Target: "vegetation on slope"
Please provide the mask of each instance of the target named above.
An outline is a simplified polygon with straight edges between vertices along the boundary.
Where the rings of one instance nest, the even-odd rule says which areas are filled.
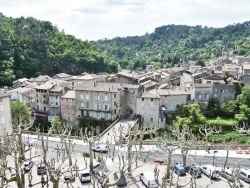
[[[181,62],[185,62],[189,60],[197,61],[199,64],[204,65],[204,60],[220,56],[223,50],[230,50],[236,55],[250,55],[250,21],[239,24],[229,25],[222,28],[216,28],[197,26],[175,25],[167,25],[156,28],[154,32],[150,34],[146,34],[142,36],[126,37],[118,37],[111,40],[99,40],[93,43],[104,52],[103,53],[114,58],[120,64],[122,68],[131,69],[136,69],[138,70],[145,69],[146,64],[152,64],[157,68],[173,66]]]
[[[17,19],[6,17],[0,13],[0,85],[12,85],[12,81],[19,78],[26,77],[28,78],[37,76],[43,74],[53,75],[60,72],[63,72],[71,74],[78,74],[84,71],[96,73],[99,72],[117,72],[118,68],[118,64],[105,56],[94,46],[88,42],[77,39],[71,35],[67,35],[63,32],[60,32],[57,27],[53,26],[50,22],[37,20],[31,17],[26,18],[22,17]]]

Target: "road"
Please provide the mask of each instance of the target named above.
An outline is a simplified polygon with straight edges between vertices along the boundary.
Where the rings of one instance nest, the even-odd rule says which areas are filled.
[[[222,157],[204,156],[197,155],[195,156],[189,156],[187,160],[187,164],[198,164],[202,165],[209,164],[213,164],[216,166],[221,167],[224,163],[226,158]],[[147,161],[153,161],[154,158],[159,157],[166,159],[168,158],[168,154],[166,151],[160,150],[155,150],[150,152],[143,152],[141,153],[141,157]],[[244,168],[250,168],[250,159],[248,158],[229,158],[228,161],[227,166],[239,165]],[[83,145],[79,144],[76,144],[73,149],[75,153],[89,153],[89,147],[87,144]],[[110,158],[112,153],[115,148],[114,155],[115,156],[117,156],[119,152],[120,153],[124,151],[124,147],[122,150],[114,145],[110,145],[110,150],[109,154],[103,154]],[[62,142],[56,141],[48,141],[49,148],[50,150],[54,150],[57,148],[64,148],[61,143]],[[31,144],[36,145],[41,148],[41,140],[33,138],[30,138],[24,137],[24,142],[29,141]],[[172,159],[172,163],[182,163],[182,159],[181,155],[173,155]]]

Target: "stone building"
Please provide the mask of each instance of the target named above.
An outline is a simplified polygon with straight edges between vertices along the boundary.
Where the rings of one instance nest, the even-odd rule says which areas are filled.
[[[79,118],[84,117],[89,117],[97,119],[104,119],[110,121],[112,121],[118,117],[126,118],[132,116],[136,114],[134,109],[136,109],[136,99],[138,95],[139,91],[139,85],[135,85],[116,83],[101,83],[93,82],[86,85],[79,86],[75,89],[76,101],[76,105],[77,115]]]
[[[208,102],[212,97],[215,98],[219,99],[219,102],[222,103],[229,101],[234,99],[235,92],[234,85],[232,84],[228,84],[217,82],[212,82],[214,83],[204,84],[194,84],[190,87],[191,99],[192,100],[197,103],[202,103],[207,104]]]
[[[61,98],[61,119],[68,122],[70,124],[74,126],[77,126],[78,124],[76,112],[76,104],[75,91],[73,90],[68,90]]]
[[[161,123],[159,119],[160,117],[159,113],[160,99],[159,95],[154,93],[149,92],[145,92],[138,96],[137,101],[137,109],[136,107],[137,114],[139,114],[141,115],[141,119],[145,126],[146,125],[154,125],[160,127],[159,123],[160,124]],[[164,123],[163,121],[162,123]]]
[[[12,134],[13,130],[12,123],[11,113],[10,102],[10,94],[6,91],[0,91],[0,126],[0,134],[1,138],[0,140],[2,140],[2,137],[6,134]]]

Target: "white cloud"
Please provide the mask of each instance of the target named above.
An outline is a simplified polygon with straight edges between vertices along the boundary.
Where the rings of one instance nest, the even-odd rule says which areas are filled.
[[[17,17],[24,16],[26,17],[31,16],[42,20],[46,20],[51,22],[66,33],[74,35],[78,38],[85,40],[95,40],[105,38],[112,38],[118,36],[127,36],[142,35],[148,32],[153,32],[154,28],[169,24],[202,25],[204,26],[221,27],[231,24],[247,21],[250,17],[250,1],[246,0],[174,0],[90,0],[76,0],[72,1],[60,0],[0,0],[1,12],[7,16]]]

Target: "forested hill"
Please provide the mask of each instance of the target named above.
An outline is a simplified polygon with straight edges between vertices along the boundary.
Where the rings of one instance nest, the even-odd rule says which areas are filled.
[[[60,31],[48,21],[40,21],[31,17],[25,18],[24,17],[18,18],[12,18],[6,17],[0,12],[0,85],[12,85],[12,81],[19,78],[26,77],[28,78],[37,76],[43,74],[53,75],[60,72],[63,72],[71,74],[78,74],[84,71],[96,73],[99,72],[116,72],[118,69],[118,64],[103,55],[95,46],[88,42],[77,39],[71,35],[67,35],[63,32]]]
[[[127,37],[123,38],[118,37],[111,40],[99,40],[93,43],[107,55],[112,57],[118,61],[122,68],[135,69],[144,69],[147,64],[152,64],[157,68],[169,66],[189,60],[197,60],[197,62],[201,63],[210,58],[221,55],[221,50],[231,50],[236,55],[250,55],[250,21],[239,24],[229,25],[222,28],[216,28],[197,26],[175,25],[168,25],[156,28],[154,32],[150,34],[146,34],[142,36]]]

